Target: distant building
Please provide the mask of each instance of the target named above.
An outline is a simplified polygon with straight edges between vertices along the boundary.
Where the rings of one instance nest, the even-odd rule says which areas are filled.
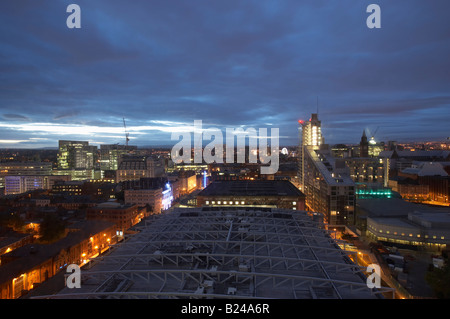
[[[445,162],[450,161],[450,151],[438,150],[417,150],[413,151],[405,150],[399,150],[395,149],[390,151],[384,151],[379,154],[379,158],[388,158],[390,161],[390,168],[392,171],[392,176],[395,176],[397,172],[412,167],[414,162]]]
[[[369,157],[369,143],[366,134],[365,129],[361,138],[360,145],[360,152],[359,156],[365,158]]]
[[[34,190],[41,189],[47,190],[52,188],[54,184],[60,181],[69,181],[72,177],[61,175],[63,176],[49,175],[50,176],[38,175],[31,176],[29,175],[19,175],[15,176],[5,176],[5,195],[10,195],[19,194]]]
[[[115,223],[118,229],[119,230],[124,232],[133,226],[141,221],[141,219],[148,216],[146,208],[141,208],[137,205],[131,204],[121,204],[117,202],[113,201],[108,201],[89,208],[86,211],[86,220],[103,220]]]
[[[75,141],[59,140],[58,163],[58,169],[68,170],[75,169],[94,169],[97,158],[97,146],[90,146],[88,141]]]
[[[121,191],[117,184],[108,182],[98,181],[57,181],[52,187],[52,194],[56,195],[73,196],[88,196],[107,199],[113,198],[116,192]]]
[[[100,170],[116,170],[119,168],[119,164],[122,156],[127,155],[136,150],[137,150],[137,146],[133,146],[125,145],[114,144],[110,145],[102,144],[100,147]]]
[[[387,187],[389,179],[389,163],[388,159],[384,159],[363,157],[349,157],[345,158],[345,162],[349,170],[350,177],[353,181],[357,183],[372,184],[377,184],[381,187]]]
[[[164,159],[160,157],[146,156],[123,156],[119,164],[118,169],[116,173],[116,181],[119,182],[130,180],[137,180],[141,178],[150,177],[160,177],[164,176],[165,168],[165,164]]]
[[[151,206],[152,212],[155,214],[161,213],[161,211],[170,208],[174,199],[171,185],[166,178],[141,178],[140,180],[128,181],[123,182],[125,204],[135,204],[142,207],[147,205]]]
[[[0,188],[4,186],[5,176],[11,176],[26,175],[35,176],[48,175],[52,175],[52,163],[48,162],[8,162],[4,163],[0,163]]]
[[[419,185],[415,190],[409,186],[408,193],[404,194],[406,199],[413,201],[423,201],[424,196],[428,201],[436,204],[449,205],[450,203],[450,177],[445,168],[450,167],[450,162],[412,162],[410,167],[404,169],[398,172],[399,179],[406,179],[411,181],[410,184]],[[423,195],[425,188],[428,188],[428,196]],[[392,180],[392,184],[396,183]]]
[[[305,210],[305,196],[298,188],[288,181],[283,180],[273,181],[238,181],[215,181],[210,184],[197,195],[197,206],[233,207],[237,206],[242,207],[267,207],[288,209],[295,210]]]

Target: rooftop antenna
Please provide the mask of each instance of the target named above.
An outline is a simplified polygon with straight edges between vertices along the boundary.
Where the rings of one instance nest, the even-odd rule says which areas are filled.
[[[127,131],[126,125],[125,118],[123,118],[124,127],[126,140],[126,146],[128,146],[129,137],[129,133]]]

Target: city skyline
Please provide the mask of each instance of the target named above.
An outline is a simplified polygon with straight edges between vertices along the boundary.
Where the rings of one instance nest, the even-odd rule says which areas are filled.
[[[216,2],[198,1],[192,4],[180,1],[151,2],[137,1],[130,5],[120,2],[97,1],[93,3],[81,0],[76,2],[81,8],[81,29],[68,29],[66,23],[68,2],[3,1],[0,5],[0,148],[31,148],[56,147],[59,139],[88,141],[92,145],[125,143],[124,117],[132,146],[172,146],[177,142],[170,139],[172,132],[183,130],[193,125],[194,120],[202,120],[206,127],[280,128],[280,145],[298,145],[298,120],[308,120],[312,113],[319,113],[325,143],[358,143],[364,130],[381,141],[444,140],[450,135],[447,127],[450,119],[450,77],[448,73],[450,48],[448,11],[450,6],[446,1],[376,1],[381,7],[382,29],[369,29],[366,25],[368,1],[318,1],[314,3],[255,1],[222,1]]]

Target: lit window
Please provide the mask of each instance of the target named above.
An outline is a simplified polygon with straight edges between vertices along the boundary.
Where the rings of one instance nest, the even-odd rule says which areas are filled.
[[[221,201],[218,201],[219,206],[221,203]]]
[[[209,203],[209,201],[206,201],[207,206]]]
[[[244,205],[246,203],[243,201],[241,201],[241,204]]]

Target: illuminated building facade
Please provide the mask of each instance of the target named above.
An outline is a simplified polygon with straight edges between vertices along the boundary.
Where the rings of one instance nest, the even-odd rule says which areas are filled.
[[[108,145],[104,144],[100,146],[100,170],[117,170],[119,167],[120,160],[122,156],[129,154],[134,151],[137,150],[137,146],[122,145],[116,144]]]
[[[58,169],[66,170],[77,169],[94,169],[97,158],[97,146],[90,146],[88,141],[75,141],[59,140],[58,163]]]
[[[142,207],[147,205],[151,206],[152,213],[157,214],[161,213],[161,211],[170,208],[174,198],[171,184],[164,178],[142,178],[139,180],[123,182],[124,196],[126,204],[134,204]]]
[[[51,189],[53,185],[59,181],[70,181],[71,177],[62,175],[62,176],[51,175],[49,176],[36,175],[32,176],[28,175],[20,175],[16,176],[5,176],[5,195],[10,195],[19,194],[39,189]]]
[[[4,187],[5,176],[12,175],[12,176],[23,175],[52,175],[52,163],[48,162],[8,162],[6,163],[0,163],[0,188]]]
[[[70,264],[83,265],[110,247],[108,245],[117,243],[116,228],[114,223],[99,221],[82,221],[69,227],[67,235],[58,241],[50,244],[28,244],[13,250],[1,256],[0,287],[0,299],[17,299],[28,292],[33,290],[37,286],[65,269]]]
[[[310,147],[315,150],[320,148],[323,143],[321,128],[321,122],[318,118],[318,114],[313,113],[309,121],[305,121],[301,120],[298,121],[299,125],[299,175],[299,183],[301,187],[300,188],[303,192],[305,184],[304,182],[305,168],[305,147],[309,146]]]

